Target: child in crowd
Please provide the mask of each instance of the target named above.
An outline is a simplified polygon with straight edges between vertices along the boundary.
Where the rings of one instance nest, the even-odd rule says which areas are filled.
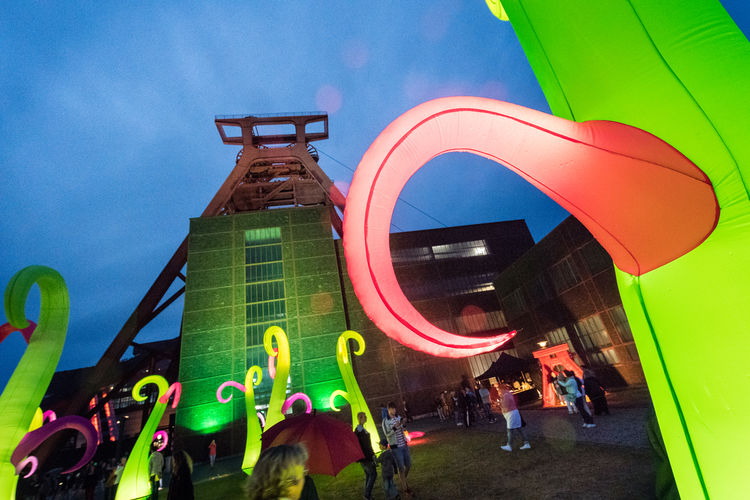
[[[381,465],[381,475],[383,483],[383,487],[387,500],[401,499],[399,493],[394,481],[394,475],[397,470],[396,462],[386,440],[382,440],[380,443],[381,454],[376,459],[377,463]]]

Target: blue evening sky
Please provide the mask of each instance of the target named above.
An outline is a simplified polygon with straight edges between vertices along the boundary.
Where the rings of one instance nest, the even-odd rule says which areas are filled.
[[[0,17],[0,242],[0,284],[3,288],[16,271],[31,264],[51,265],[65,277],[70,293],[70,326],[59,370],[95,364],[188,231],[189,217],[198,217],[231,170],[238,147],[223,146],[214,125],[214,115],[326,110],[329,114],[330,139],[315,144],[322,152],[320,166],[345,190],[354,169],[372,140],[399,114],[428,99],[452,95],[476,95],[499,99],[548,112],[548,107],[510,24],[497,21],[482,0],[439,0],[427,2],[294,1],[256,2],[7,2]],[[401,197],[431,216],[400,202],[392,219],[398,231],[524,218],[538,241],[568,214],[518,177],[482,158],[452,153],[428,163],[408,184]],[[136,338],[141,342],[177,336],[183,303],[180,299]],[[0,388],[24,351],[21,336],[15,333],[0,346]],[[724,3],[742,30],[750,29],[750,15],[742,0]],[[38,292],[29,299],[28,317],[37,318]]]

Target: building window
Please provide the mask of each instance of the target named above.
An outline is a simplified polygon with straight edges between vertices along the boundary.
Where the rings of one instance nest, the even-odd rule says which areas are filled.
[[[631,329],[622,305],[619,305],[609,310],[615,327],[623,342],[632,341],[633,337]]]
[[[589,351],[601,347],[606,347],[611,345],[611,339],[603,324],[599,315],[595,315],[579,321],[574,324],[575,329],[583,345],[585,350]]]
[[[519,316],[528,310],[527,307],[526,302],[522,294],[520,289],[515,289],[515,290],[503,298],[502,301],[506,316],[510,318],[514,318]]]
[[[536,304],[540,306],[555,296],[554,291],[552,288],[546,275],[542,273],[533,280],[529,288],[530,294]]]
[[[474,240],[476,241],[461,242],[446,244],[432,246],[432,252],[436,260],[458,258],[466,258],[489,255],[489,252],[485,240]]]
[[[580,249],[581,255],[589,271],[592,275],[596,274],[606,269],[611,269],[613,265],[612,259],[597,241],[591,241]]]
[[[640,360],[635,343],[631,343],[626,345],[626,349],[631,360],[634,361],[640,361]]]
[[[267,366],[267,355],[262,347],[264,331],[271,326],[278,326],[287,331],[287,318],[282,257],[281,232],[279,227],[249,230],[245,231],[245,247],[246,281],[245,288],[246,310],[246,346],[251,347],[260,346],[260,349],[248,349],[248,365]]]
[[[434,245],[430,247],[422,247],[395,249],[391,251],[391,257],[394,265],[416,262],[422,262],[447,259],[466,258],[490,255],[489,249],[485,240],[475,240],[473,241]]]
[[[545,337],[548,341],[551,346],[559,345],[565,343],[567,344],[570,352],[575,354],[575,349],[574,349],[569,337],[566,327],[561,327],[554,330],[550,331],[545,334]]]
[[[597,352],[591,352],[587,355],[592,365],[597,366],[613,365],[620,363],[619,357],[615,349],[607,349]]]
[[[463,275],[450,278],[432,281],[415,281],[402,283],[401,288],[407,298],[412,301],[441,297],[448,295],[453,296],[463,295],[483,292],[494,291],[493,277],[495,279],[495,273],[483,273],[474,275]]]
[[[558,294],[572,287],[581,281],[580,275],[576,272],[574,264],[571,257],[569,256],[560,261],[549,269],[549,275],[555,289]]]

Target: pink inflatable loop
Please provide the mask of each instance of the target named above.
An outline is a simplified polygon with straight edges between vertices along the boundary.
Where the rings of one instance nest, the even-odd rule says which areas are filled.
[[[578,123],[500,101],[475,97],[449,97],[426,102],[402,114],[379,135],[364,155],[354,175],[347,198],[343,224],[345,257],[353,288],[368,317],[388,336],[411,348],[436,356],[464,357],[494,350],[514,336],[515,332],[481,338],[464,337],[440,329],[425,319],[405,297],[394,274],[389,245],[390,222],[398,196],[411,176],[432,158],[448,152],[467,152],[488,158],[510,169],[541,190],[582,222],[612,257],[617,268],[637,276],[680,257],[700,244],[714,229],[719,213],[714,191],[706,175],[679,152],[655,136],[636,128],[613,122]],[[629,210],[612,210],[613,206],[628,206]],[[597,179],[595,184],[585,182],[581,179]]]
[[[48,410],[43,413],[43,421],[53,422],[58,419],[57,418],[56,413],[52,410]]]
[[[27,465],[31,464],[31,468],[27,474],[22,477],[27,478],[34,474],[38,467],[38,461],[37,457],[33,456],[28,456],[27,458],[18,463],[19,464],[15,467],[16,475],[20,475],[22,471]]]
[[[296,400],[303,400],[306,404],[306,409],[305,413],[310,414],[312,411],[312,403],[310,398],[306,394],[302,393],[295,393],[285,400],[282,406],[281,411],[284,415]]]
[[[278,348],[274,348],[273,351],[274,351],[274,355],[273,356],[269,355],[268,360],[268,367],[269,375],[271,379],[275,379],[276,372],[275,363],[275,356],[276,356],[278,352]]]
[[[20,332],[24,338],[27,344],[28,344],[35,329],[37,324],[30,320],[26,321],[30,324],[25,328],[19,329],[8,323],[0,325],[0,344],[12,333],[16,331]]]
[[[90,421],[80,416],[65,416],[57,419],[31,432],[27,433],[13,452],[11,456],[11,463],[16,466],[35,449],[52,435],[64,429],[71,429],[79,431],[86,438],[86,449],[81,459],[73,466],[62,473],[68,473],[73,472],[81,468],[93,458],[96,452],[97,446],[97,433]]]
[[[178,382],[174,382],[176,383],[171,384],[167,391],[158,400],[160,403],[167,404],[171,396],[174,394],[174,398],[171,406],[173,409],[178,406],[181,395],[181,384]]]
[[[169,441],[167,432],[163,430],[161,430],[154,433],[152,441],[155,442],[160,440],[160,438],[163,442],[163,443],[156,451],[162,452],[160,451],[162,451],[166,448]]]
[[[230,391],[228,398],[223,398],[221,394],[224,388],[230,386],[228,387],[233,387],[238,389],[245,394],[246,390],[246,387],[238,382],[232,381],[226,381],[219,386],[216,393],[217,400],[221,403],[228,403],[233,397]]]
[[[257,415],[259,419],[261,425],[261,429],[265,427],[265,419],[264,415],[260,412],[257,412]]]

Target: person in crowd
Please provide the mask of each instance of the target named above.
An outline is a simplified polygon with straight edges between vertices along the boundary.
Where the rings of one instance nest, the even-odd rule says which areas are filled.
[[[396,500],[400,499],[399,491],[394,482],[394,476],[398,469],[391,450],[389,449],[387,440],[383,439],[380,443],[381,454],[376,459],[377,463],[381,465],[381,474],[386,500]]]
[[[461,412],[459,402],[459,396],[461,392],[460,390],[458,391],[451,391],[450,395],[451,399],[451,403],[452,412],[454,417],[454,421],[457,426],[461,426],[463,421],[463,417],[461,416]]]
[[[566,370],[558,376],[558,383],[565,391],[565,395],[566,401],[573,403],[582,417],[584,421],[583,427],[588,428],[595,426],[593,418],[587,409],[583,394],[579,389],[576,379],[571,371]]]
[[[436,412],[438,415],[440,422],[444,422],[445,420],[445,416],[441,399],[439,397],[434,400],[434,405]]]
[[[559,397],[565,404],[567,408],[569,414],[578,413],[578,409],[576,407],[574,403],[574,399],[568,396],[566,388],[562,382],[566,377],[563,373],[557,373],[556,377],[553,375],[554,382],[554,386]]]
[[[490,391],[490,399],[492,404],[498,403],[499,405],[500,393],[497,383],[493,383],[491,386]]]
[[[531,449],[530,444],[522,428],[524,423],[516,404],[515,397],[511,392],[509,385],[501,384],[499,388],[501,397],[500,397],[502,412],[506,421],[507,431],[507,443],[500,448],[506,451],[512,452],[512,438],[514,433],[518,433],[523,440],[523,445],[519,448],[522,450]]]
[[[269,448],[261,454],[248,481],[247,491],[249,500],[297,500],[301,498],[307,475],[306,466],[308,458],[307,450],[302,443],[291,445],[281,445]]]
[[[449,395],[447,391],[443,391],[440,396],[440,400],[442,407],[444,416],[446,421],[449,420],[452,411],[451,407],[452,399]]]
[[[583,385],[586,393],[594,406],[594,414],[598,416],[603,414],[608,416],[610,413],[608,407],[605,390],[601,385],[594,371],[586,367],[583,371]]]
[[[114,485],[112,499],[113,500],[124,470],[127,461],[127,457],[122,456],[114,471],[114,479],[113,483]]]
[[[209,458],[210,466],[213,470],[215,463],[217,451],[217,446],[215,440],[212,440],[208,447],[209,451]]]
[[[84,477],[84,482],[85,500],[94,500],[94,494],[97,482],[98,482],[98,473],[96,463],[90,462],[87,467]]]
[[[398,468],[399,476],[403,491],[410,495],[414,494],[408,484],[408,476],[411,466],[411,460],[409,448],[404,433],[404,426],[401,417],[397,415],[395,403],[389,401],[388,406],[388,417],[382,423],[384,434],[393,453]]]
[[[182,449],[172,453],[172,470],[167,500],[194,500],[194,492],[192,479],[193,463],[189,455]]]
[[[457,394],[457,402],[458,414],[459,418],[457,422],[457,426],[465,426],[465,430],[470,426],[469,409],[470,400],[467,395],[468,389],[465,387],[461,387]]]
[[[491,410],[491,401],[490,390],[483,384],[479,390],[479,394],[486,417],[490,423],[494,423],[495,418]]]
[[[359,462],[365,474],[364,493],[364,498],[368,500],[372,500],[372,492],[377,476],[377,471],[374,451],[372,447],[371,436],[369,432],[363,427],[367,421],[367,417],[364,411],[357,414],[358,424],[354,431],[357,437],[359,444],[364,456]]]
[[[410,409],[405,399],[402,399],[402,404],[404,416],[406,423],[409,423],[413,421],[411,414]]]
[[[149,458],[149,476],[151,484],[151,500],[158,500],[159,483],[162,476],[164,464],[164,459],[162,454],[154,445],[153,451]]]

